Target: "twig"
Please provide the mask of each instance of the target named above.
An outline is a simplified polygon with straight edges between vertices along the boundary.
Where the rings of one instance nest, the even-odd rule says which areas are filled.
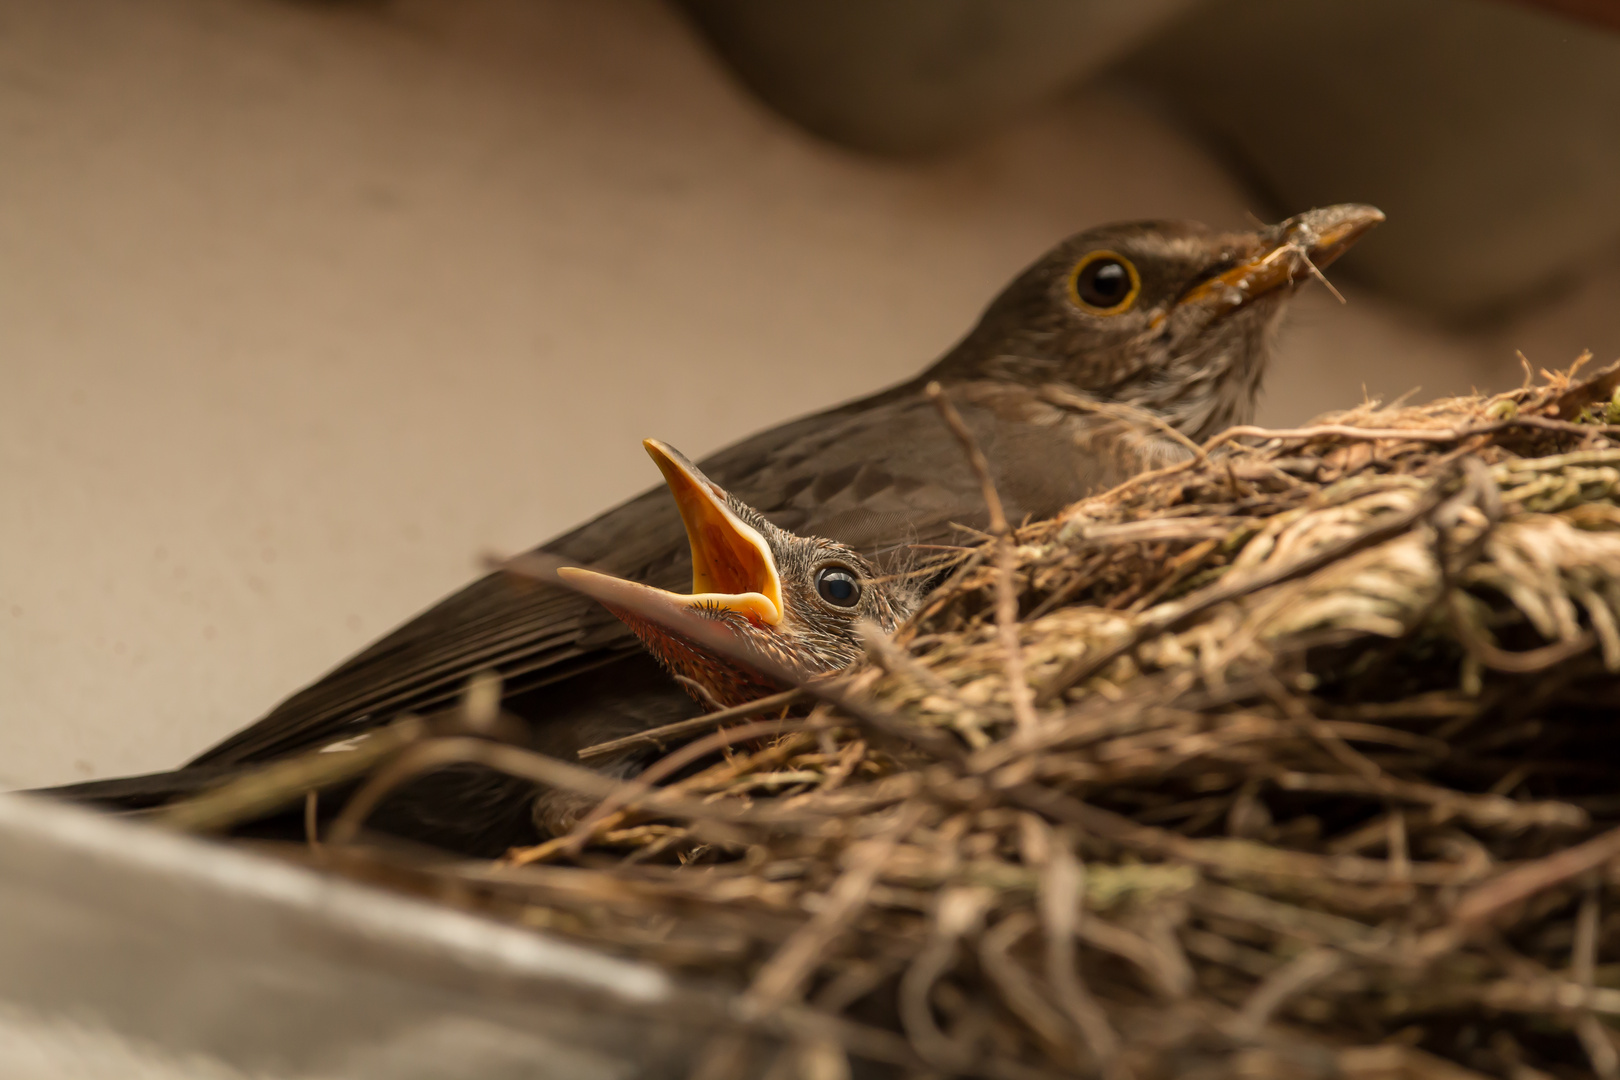
[[[1328,424],[1292,429],[1271,429],[1250,425],[1239,425],[1224,430],[1203,445],[1206,452],[1228,442],[1247,437],[1266,439],[1311,439],[1329,437],[1380,441],[1455,442],[1514,428],[1528,428],[1574,434],[1620,435],[1620,425],[1585,424],[1527,415],[1461,428],[1363,428],[1352,425]]]
[[[1042,397],[1054,404],[1080,411],[1092,412],[1149,426],[1175,441],[1190,453],[1197,462],[1202,463],[1208,458],[1205,449],[1157,413],[1122,402],[1105,402],[1087,398],[1056,384],[1044,384],[1040,391]]]
[[[327,844],[336,846],[352,843],[364,821],[388,793],[416,776],[454,764],[481,764],[538,783],[605,798],[620,786],[619,782],[587,769],[548,757],[475,737],[462,736],[425,741],[404,751],[376,773],[352,796],[328,831]]]
[[[1310,258],[1303,249],[1297,249],[1297,253],[1312,276],[1318,280],[1341,305],[1347,304],[1347,300]]]
[[[806,696],[804,689],[794,688],[735,706],[589,746],[577,751],[577,757],[586,762],[615,756],[625,751],[646,747],[665,748],[668,744],[689,736],[708,732],[721,723],[754,715],[792,704]]]
[[[971,708],[961,697],[956,687],[946,681],[899,646],[875,624],[866,620],[860,620],[855,627],[858,637],[877,663],[892,674],[898,674],[920,685],[930,693],[945,699],[964,711]]]
[[[1238,1025],[1241,1036],[1252,1039],[1256,1038],[1274,1013],[1290,998],[1339,971],[1344,963],[1345,957],[1335,949],[1319,948],[1301,954],[1268,976],[1251,994],[1241,1009]]]
[[[926,393],[959,443],[980,483],[997,549],[997,589],[996,622],[1004,655],[1003,661],[1009,696],[1016,725],[1024,733],[1032,733],[1038,723],[1031,691],[1025,676],[1022,650],[1018,628],[1018,601],[1015,580],[1016,553],[1010,529],[986,459],[972,433],[938,382],[929,382]]]
[[[1054,789],[1032,783],[1010,785],[1005,791],[1013,803],[1054,820],[1077,826],[1104,839],[1135,851],[1166,857],[1227,875],[1376,884],[1386,883],[1388,870],[1386,861],[1346,856],[1325,856],[1279,848],[1244,840],[1191,838],[1163,829],[1141,824],[1121,814],[1083,802]],[[1455,885],[1469,879],[1470,868],[1424,862],[1411,865],[1412,882],[1419,885]]]
[[[672,678],[708,708],[711,712],[721,711],[724,707],[704,685],[699,681],[678,673],[673,673]]]
[[[318,790],[312,789],[306,793],[304,812],[304,827],[306,843],[312,851],[318,852],[320,849],[318,812],[319,796]]]
[[[1078,941],[1080,922],[1084,916],[1085,871],[1083,865],[1070,848],[1070,840],[1063,833],[1047,831],[1046,864],[1042,870],[1037,898],[1038,908],[1045,933],[1047,973],[1064,1008],[1096,1058],[1105,1067],[1117,1057],[1120,1049],[1119,1037],[1087,987],[1078,967]]]
[[[935,1021],[930,999],[937,983],[955,964],[962,937],[978,929],[986,909],[995,898],[987,889],[968,887],[951,887],[938,894],[935,905],[934,931],[908,967],[900,982],[897,1004],[902,1024],[921,1056],[935,1066],[953,1072],[961,1072],[971,1065],[972,1050],[946,1034]]]
[[[1276,775],[1276,785],[1283,790],[1328,793],[1354,793],[1385,797],[1398,801],[1430,806],[1459,816],[1477,826],[1540,827],[1580,829],[1590,825],[1590,816],[1576,806],[1558,801],[1524,802],[1500,796],[1467,794],[1425,783],[1384,776],[1337,776],[1303,773],[1284,770]]]
[[[1188,625],[1203,613],[1227,601],[1310,574],[1364,549],[1400,535],[1439,506],[1442,486],[1436,483],[1416,505],[1343,540],[1326,545],[1287,564],[1236,582],[1220,581],[1180,601],[1167,616],[1143,619],[1120,643],[1098,652],[1083,654],[1059,671],[1036,696],[1036,705],[1048,704],[1074,685],[1085,681],[1148,640]]]
[[[971,431],[938,382],[928,383],[925,392],[960,445],[981,487],[981,494],[986,505],[991,536],[1006,536],[1010,531],[1000,498],[991,475],[989,464]]]
[[[986,972],[1001,991],[1004,1002],[1027,1023],[1052,1049],[1072,1055],[1074,1048],[1064,1017],[1049,1004],[1047,998],[1036,986],[1032,978],[1010,954],[1011,947],[1039,925],[1029,912],[1014,912],[980,937],[979,959]]]
[[[812,723],[808,720],[773,720],[754,722],[720,730],[686,745],[656,762],[629,782],[615,787],[572,831],[563,848],[576,852],[586,843],[598,824],[614,812],[633,803],[650,792],[657,782],[707,755],[727,746],[757,738],[807,729]]]
[[[1576,1034],[1593,1067],[1594,1074],[1601,1080],[1615,1080],[1620,1077],[1620,1052],[1616,1048],[1614,1038],[1605,1026],[1591,1010],[1581,1010],[1577,1017],[1575,1027]]]
[[[391,791],[417,776],[456,764],[476,764],[540,784],[603,799],[617,792],[625,784],[594,771],[544,755],[474,737],[451,737],[423,741],[409,748],[371,776],[363,787],[350,799],[328,832],[327,845],[352,844],[364,820]],[[750,806],[733,801],[710,802],[670,797],[659,791],[651,794],[659,815],[722,822],[756,823],[778,827],[819,825],[823,819],[818,815],[772,806]]]
[[[1446,603],[1452,617],[1451,624],[1465,650],[1487,668],[1501,672],[1524,675],[1545,671],[1590,650],[1598,641],[1593,631],[1583,631],[1573,639],[1522,651],[1503,650],[1486,639],[1484,635],[1474,624],[1463,607],[1461,590],[1454,588],[1447,592]]]
[[[891,1064],[914,1070],[923,1064],[903,1038],[895,1033],[863,1024],[798,1003],[786,1003],[753,1020],[753,1024],[762,1030],[789,1034],[805,1040],[818,1039],[836,1043],[854,1056]]]
[[[1364,778],[1375,781],[1381,777],[1382,770],[1363,754],[1357,751],[1335,732],[1331,725],[1322,721],[1294,695],[1283,684],[1272,671],[1261,671],[1257,678],[1267,694],[1282,713],[1318,741],[1336,760]]]
[[[1589,991],[1594,985],[1599,932],[1599,885],[1595,882],[1587,890],[1576,915],[1571,952],[1570,975],[1576,983]],[[1603,1080],[1613,1080],[1620,1075],[1620,1055],[1605,1028],[1591,1010],[1585,1010],[1577,1017],[1576,1032],[1593,1066],[1594,1072]]]
[[[199,796],[161,808],[150,819],[171,828],[200,832],[222,831],[238,823],[260,818],[298,803],[309,792],[349,781],[369,772],[379,763],[411,745],[425,733],[426,725],[419,717],[407,716],[382,729],[375,729],[353,748],[345,751],[315,752],[267,764]]]
[[[808,922],[804,923],[759,970],[745,996],[749,1013],[766,1013],[797,997],[805,981],[822,960],[831,944],[845,931],[865,904],[896,844],[922,820],[925,804],[916,801],[905,804],[878,836],[863,842],[850,854],[849,865],[828,892],[824,903]]]
[[[1586,891],[1576,915],[1571,950],[1570,975],[1578,983],[1589,988],[1594,984],[1600,913],[1598,885],[1594,883]]]
[[[1386,816],[1386,854],[1390,869],[1389,877],[1392,883],[1404,883],[1410,881],[1411,871],[1410,847],[1405,813],[1397,809],[1392,809]]]
[[[1614,858],[1620,858],[1620,829],[1612,829],[1585,842],[1514,868],[1467,892],[1452,911],[1452,925],[1430,931],[1418,951],[1427,954],[1452,947],[1448,942],[1456,941],[1504,908],[1601,866]]]
[[[1223,430],[1204,444],[1206,452],[1226,443],[1242,438],[1306,440],[1331,437],[1362,440],[1395,440],[1425,442],[1453,442],[1484,431],[1469,429],[1369,428],[1340,424],[1323,424],[1291,429],[1274,429],[1251,425],[1237,425]],[[1487,429],[1496,429],[1496,425],[1483,425]]]

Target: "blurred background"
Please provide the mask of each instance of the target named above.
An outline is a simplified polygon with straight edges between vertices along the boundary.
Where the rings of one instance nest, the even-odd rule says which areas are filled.
[[[0,786],[34,785],[167,767],[184,760],[476,574],[479,553],[525,549],[655,482],[638,440],[655,434],[697,457],[753,430],[912,375],[955,341],[1003,281],[1061,236],[1110,219],[1186,216],[1229,228],[1335,201],[1375,202],[1390,218],[1333,272],[1346,306],[1312,286],[1295,302],[1260,419],[1286,425],[1375,396],[1505,388],[1523,379],[1519,351],[1537,368],[1620,356],[1620,5],[1598,0],[682,0],[51,0],[0,0]]]

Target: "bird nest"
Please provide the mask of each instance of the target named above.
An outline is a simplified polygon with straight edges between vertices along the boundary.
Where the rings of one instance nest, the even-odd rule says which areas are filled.
[[[753,1075],[769,1067],[750,1031],[776,1035],[781,1075],[841,1077],[855,1059],[917,1073],[997,1076],[1433,1078],[1620,1075],[1620,504],[1620,364],[1583,380],[1555,374],[1506,394],[1345,411],[1298,430],[1234,429],[1170,467],[954,553],[948,578],[896,638],[869,637],[869,662],[845,675],[648,737],[670,753],[627,785],[487,741],[405,721],[325,770],[376,769],[333,830],[301,856],[355,875],[411,888],[733,988],[738,1030],[716,1036],[697,1067],[701,1076]],[[407,775],[454,760],[475,760],[602,799],[569,835],[495,862],[446,861],[374,843],[355,830],[378,795]],[[219,824],[215,811],[170,807],[170,820]],[[472,687],[467,715],[488,709],[489,688]]]

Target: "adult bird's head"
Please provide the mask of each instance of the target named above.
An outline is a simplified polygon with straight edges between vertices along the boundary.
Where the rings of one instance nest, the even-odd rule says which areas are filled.
[[[863,619],[891,632],[915,609],[917,593],[900,579],[879,579],[872,564],[850,548],[825,538],[801,536],[782,530],[708,479],[689,459],[664,443],[650,439],[643,444],[660,469],[682,517],[690,545],[693,570],[692,594],[679,594],[572,566],[556,571],[566,585],[597,600],[624,621],[665,668],[701,687],[701,694],[724,706],[740,704],[783,688],[785,683],[850,666],[863,654],[855,624]]]
[[[1069,238],[1023,272],[993,301],[973,331],[924,376],[948,382],[983,379],[1031,384],[1057,383],[1093,397],[1154,411],[1196,441],[1251,418],[1276,326],[1293,289],[1336,259],[1385,215],[1369,205],[1343,204],[1309,211],[1281,223],[1244,232],[1222,233],[1192,222],[1149,221],[1101,226]]]

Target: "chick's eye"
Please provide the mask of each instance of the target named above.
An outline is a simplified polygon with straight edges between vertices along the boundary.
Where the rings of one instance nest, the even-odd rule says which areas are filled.
[[[853,571],[841,566],[828,566],[820,569],[815,576],[815,584],[818,595],[826,602],[838,607],[853,607],[860,599],[862,588],[859,578]]]
[[[1128,309],[1134,301],[1140,287],[1140,279],[1133,265],[1126,259],[1112,252],[1093,252],[1079,263],[1071,276],[1071,296],[1081,307],[1096,313],[1116,314]]]

